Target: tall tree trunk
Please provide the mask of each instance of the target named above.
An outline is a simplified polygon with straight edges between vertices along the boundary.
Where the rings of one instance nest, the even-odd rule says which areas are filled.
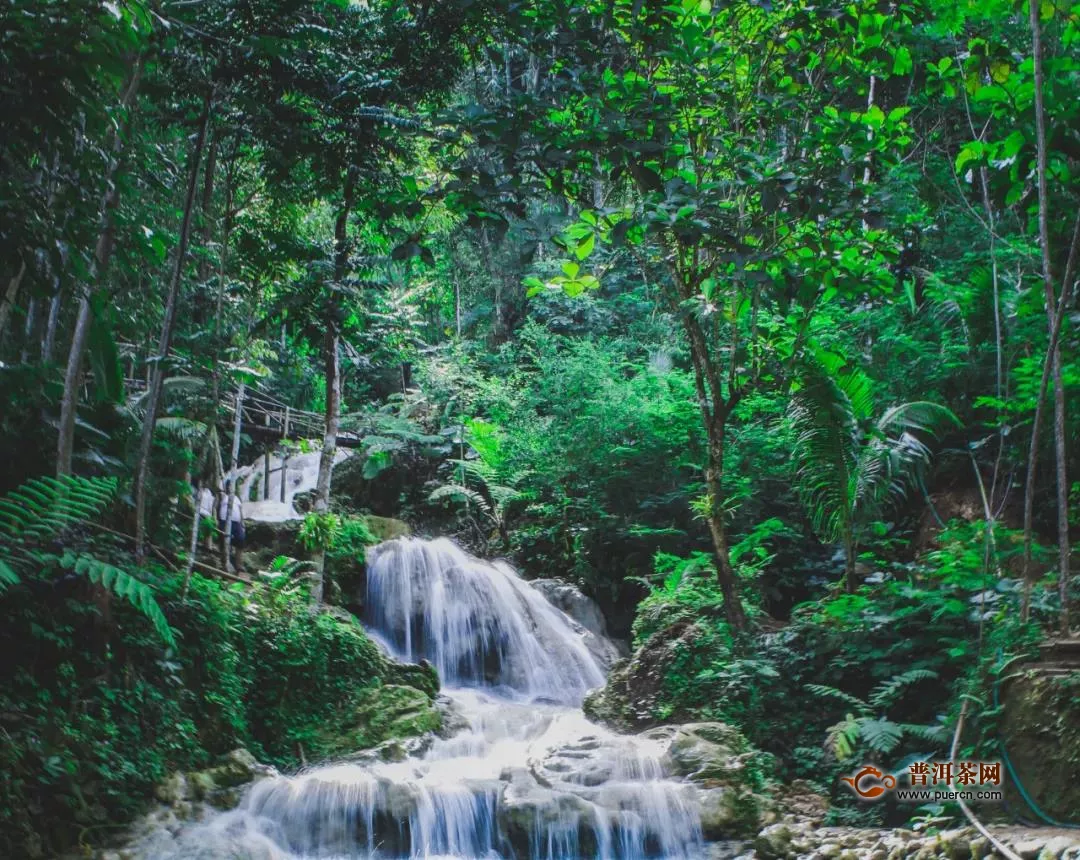
[[[0,298],[0,343],[2,343],[8,323],[15,305],[19,289],[27,269],[26,259],[21,259],[19,269],[9,280],[4,296]]]
[[[1072,272],[1067,272],[1059,300],[1055,291],[1049,238],[1048,159],[1042,47],[1039,0],[1029,0],[1029,21],[1032,32],[1032,47],[1035,120],[1037,149],[1038,227],[1043,285],[1049,334],[1049,342],[1044,368],[1044,381],[1048,368],[1054,382],[1054,409],[1055,473],[1057,494],[1058,570],[1061,603],[1059,623],[1063,636],[1069,633],[1069,619],[1067,593],[1070,570],[1070,550],[1068,520],[1067,456],[1065,434],[1065,395],[1061,365],[1059,303],[1065,305]],[[1034,473],[1037,462],[1038,429],[1035,425],[1029,456],[1024,529],[1024,561],[1025,591],[1022,616],[1026,619],[1030,610],[1032,522]],[[1041,418],[1041,400],[1036,406],[1036,422]]]
[[[316,514],[326,514],[329,509],[331,479],[336,450],[340,416],[341,389],[340,364],[339,292],[336,288],[331,295],[328,315],[325,352],[326,368],[326,421],[313,509]],[[343,282],[347,269],[349,248],[348,243],[348,223],[353,203],[356,179],[355,171],[350,169],[346,177],[342,205],[335,222],[335,247],[334,272],[335,288]],[[312,602],[314,606],[320,605],[323,599],[325,567],[325,548],[319,548],[315,554],[316,576],[312,592]]]
[[[242,425],[242,414],[245,391],[245,385],[241,383],[236,394],[229,477],[225,482],[225,491],[227,495],[226,514],[224,521],[223,552],[222,563],[225,570],[231,570],[230,566],[232,543],[232,518],[239,460],[240,441]]]
[[[218,277],[213,334],[212,379],[212,414],[210,421],[216,425],[220,400],[220,379],[221,333],[229,247],[234,220],[233,206],[235,171],[235,160],[230,160],[227,166],[225,179],[226,183],[222,243],[218,260]]]
[[[53,288],[45,330],[41,348],[41,364],[48,364],[52,361],[61,303],[61,286],[59,274],[53,274]]]
[[[168,357],[170,353],[179,301],[179,290],[187,256],[198,176],[211,115],[211,95],[205,97],[196,137],[191,154],[181,227],[166,303],[164,318],[146,402],[146,409],[134,479],[136,527],[135,542],[136,558],[143,558],[146,532],[147,483],[154,433]]]
[[[99,211],[98,238],[88,280],[82,292],[67,362],[59,421],[56,469],[58,475],[71,474],[74,442],[74,434],[84,355],[90,330],[92,313],[91,298],[106,274],[111,257],[114,242],[113,225],[113,213],[119,201],[118,172],[124,145],[124,130],[129,124],[127,117],[136,95],[141,77],[143,59],[141,55],[136,61],[120,102],[121,111],[125,116],[123,121],[114,126],[110,148],[110,159],[105,178],[105,189]]]
[[[730,559],[730,552],[723,508],[723,460],[725,447],[726,421],[713,419],[709,428],[709,451],[706,472],[706,482],[710,499],[708,524],[713,544],[717,578],[724,600],[724,611],[729,624],[735,632],[746,628],[747,620],[740,598],[737,577]]]
[[[30,359],[30,344],[33,342],[38,323],[37,321],[39,302],[37,296],[31,296],[28,302],[27,311],[24,326],[24,331],[23,342],[21,351],[20,362],[24,364],[28,363]]]
[[[197,277],[200,284],[205,283],[210,276],[212,269],[212,263],[209,251],[212,237],[213,221],[213,198],[215,183],[218,145],[219,146],[218,134],[212,134],[208,151],[206,167],[204,173],[204,180],[200,205],[200,212],[202,221],[201,236],[201,247],[203,254],[200,259]]]

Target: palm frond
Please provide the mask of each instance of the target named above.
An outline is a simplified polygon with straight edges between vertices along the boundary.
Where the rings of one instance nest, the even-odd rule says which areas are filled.
[[[851,476],[855,468],[859,442],[858,423],[855,405],[836,377],[820,364],[808,362],[801,368],[799,389],[793,395],[788,411],[788,418],[796,434],[794,453],[799,490],[815,531],[828,541],[835,540],[844,532],[852,516]],[[856,392],[859,398],[864,396],[861,389]]]
[[[156,421],[155,429],[182,441],[193,441],[201,439],[206,435],[207,427],[205,423],[180,416],[163,416]]]
[[[852,756],[860,733],[859,721],[849,713],[844,719],[828,728],[826,735],[826,745],[838,761],[842,761]]]

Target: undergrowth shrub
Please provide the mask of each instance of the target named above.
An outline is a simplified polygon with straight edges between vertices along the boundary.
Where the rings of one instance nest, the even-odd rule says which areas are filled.
[[[97,842],[141,812],[155,785],[172,771],[202,768],[233,747],[246,746],[260,759],[288,770],[322,755],[335,727],[346,721],[363,691],[386,676],[391,669],[357,622],[343,615],[311,614],[304,579],[280,573],[265,576],[251,588],[194,576],[184,597],[182,577],[152,565],[137,572],[154,585],[159,603],[177,639],[176,650],[165,648],[150,619],[129,604],[115,599],[106,604],[88,580],[55,566],[27,573],[3,594],[6,623],[0,630],[0,734],[0,773],[0,857],[45,857]],[[98,540],[96,555],[133,566],[114,545]]]
[[[754,745],[777,756],[784,779],[807,778],[832,795],[840,810],[855,806],[849,793],[837,790],[837,778],[865,760],[904,772],[910,756],[944,754],[962,695],[972,699],[964,750],[993,758],[995,711],[990,695],[995,669],[1005,657],[1029,651],[1039,639],[1037,625],[1020,623],[1017,608],[1018,583],[1004,574],[1017,545],[1011,533],[998,529],[996,563],[984,564],[985,534],[980,524],[954,523],[939,536],[937,547],[918,564],[880,563],[855,595],[839,593],[796,607],[790,623],[778,629],[737,637],[728,630],[710,555],[698,552],[686,558],[658,554],[655,583],[639,606],[633,627],[634,647],[661,642],[666,650],[655,719],[718,720],[737,725]],[[1038,588],[1033,603],[1049,618],[1055,609]],[[675,637],[660,636],[666,628],[680,632]],[[885,815],[904,814],[882,806]],[[891,691],[886,705],[880,691]]]

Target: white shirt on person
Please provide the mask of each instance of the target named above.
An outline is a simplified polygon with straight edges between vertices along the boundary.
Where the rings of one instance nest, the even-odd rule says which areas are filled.
[[[214,503],[214,494],[208,487],[203,487],[199,495],[199,512],[200,516],[209,517],[213,517]]]
[[[232,503],[231,520],[234,522],[243,522],[242,504],[240,498],[234,494],[223,496],[219,508],[219,514],[218,519],[223,522],[228,519],[229,513],[229,501],[231,497]]]

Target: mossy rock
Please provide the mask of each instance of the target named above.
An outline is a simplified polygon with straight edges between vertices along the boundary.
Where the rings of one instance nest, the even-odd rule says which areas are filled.
[[[409,525],[400,519],[371,515],[366,515],[365,519],[371,533],[381,542],[408,536],[412,533]]]
[[[745,788],[720,787],[701,792],[699,798],[702,833],[706,840],[713,841],[746,838],[755,836],[763,825],[775,820],[771,799],[766,796],[757,794]]]
[[[1041,809],[1051,816],[1063,820],[1074,820],[1080,805],[1080,783],[1075,779],[1080,770],[1080,671],[1052,677],[1030,673],[1013,679],[1003,691],[1004,708],[1001,729],[1006,750],[1022,784]],[[1025,808],[1012,780],[1003,778],[1007,799]]]
[[[391,739],[413,737],[440,730],[442,723],[441,715],[432,698],[421,689],[401,684],[383,684],[363,690],[345,725],[327,742],[334,753],[346,753],[373,747]]]
[[[406,663],[399,663],[390,661],[382,674],[385,684],[403,685],[416,688],[422,691],[433,701],[438,694],[440,687],[440,682],[438,674],[434,667],[425,660],[418,664]]]

